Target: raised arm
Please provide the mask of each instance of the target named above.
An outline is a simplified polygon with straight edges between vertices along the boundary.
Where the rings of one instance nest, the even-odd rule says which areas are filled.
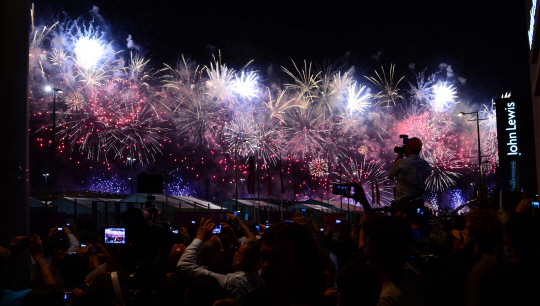
[[[249,231],[249,229],[244,223],[237,215],[231,214],[227,214],[228,218],[232,219],[242,230],[248,239],[248,241],[255,241],[256,239],[255,235]]]

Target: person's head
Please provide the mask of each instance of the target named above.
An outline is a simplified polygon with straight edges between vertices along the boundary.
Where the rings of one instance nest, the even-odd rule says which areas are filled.
[[[465,249],[471,246],[471,242],[470,238],[463,235],[463,231],[460,231],[456,229],[452,229],[452,235],[454,239],[453,242],[453,250],[456,251]]]
[[[381,266],[384,272],[388,278],[399,277],[402,271],[405,263],[409,257],[409,248],[412,237],[412,230],[409,224],[403,219],[395,217],[380,217],[365,222],[362,227],[366,248],[365,252],[369,260]]]
[[[322,297],[325,278],[322,261],[317,243],[314,239],[312,234],[304,227],[295,223],[280,223],[273,226],[265,232],[262,238],[261,255],[261,276],[263,288],[269,291],[272,295],[285,300],[292,301],[319,301]]]
[[[407,156],[415,154],[419,154],[422,149],[422,144],[421,140],[415,137],[414,138],[410,138],[408,142],[406,143],[405,148],[405,155]]]
[[[209,240],[204,243],[201,249],[198,261],[199,265],[204,266],[210,266],[214,264],[214,262],[220,251],[222,246],[220,239],[214,234]]]
[[[380,280],[376,270],[363,258],[359,258],[350,262],[340,269],[337,278],[336,286],[340,296],[340,306],[358,305],[360,300],[362,305],[377,305],[381,290]]]
[[[169,266],[174,269],[177,265],[183,253],[186,249],[186,247],[184,245],[180,244],[175,244],[172,248],[169,255]]]
[[[350,221],[346,220],[342,220],[339,226],[340,234],[342,236],[350,237],[352,228]]]
[[[540,252],[540,223],[537,218],[525,213],[519,213],[509,219],[505,226],[507,245],[512,255],[517,257],[524,261],[538,261],[538,256]]]
[[[186,305],[192,305],[203,306],[207,305],[210,306],[214,304],[216,300],[223,298],[222,294],[222,290],[217,280],[214,278],[207,275],[197,275],[191,279],[191,284],[185,294],[185,299]]]
[[[254,270],[258,270],[260,263],[260,249],[261,247],[259,243],[254,241],[248,241],[248,242],[239,247],[236,252],[233,258],[233,267],[235,271],[243,271],[247,273],[253,272]]]
[[[467,223],[464,231],[463,232],[465,239],[470,239],[475,245],[479,252],[494,252],[496,247],[501,241],[503,232],[503,228],[496,211],[477,207],[468,213],[466,216]]]
[[[43,246],[43,256],[48,257],[52,256],[54,250],[62,250],[67,251],[69,247],[69,238],[62,232],[51,236],[51,235],[46,236],[41,239],[41,242]]]

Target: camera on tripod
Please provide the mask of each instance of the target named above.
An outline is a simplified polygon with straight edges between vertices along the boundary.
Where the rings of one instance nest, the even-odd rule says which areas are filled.
[[[401,146],[394,147],[394,152],[398,154],[404,154],[405,152],[405,147],[409,139],[408,135],[400,135],[399,137],[403,139],[403,145]]]

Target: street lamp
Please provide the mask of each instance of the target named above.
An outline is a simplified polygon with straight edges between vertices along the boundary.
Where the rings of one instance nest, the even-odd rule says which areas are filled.
[[[47,180],[49,175],[50,174],[46,173],[44,174],[43,175],[44,179],[45,177],[45,193],[47,190]],[[45,201],[45,206],[47,206],[47,204]]]
[[[482,162],[481,158],[483,157],[481,153],[480,131],[479,126],[479,121],[483,120],[487,120],[485,119],[480,119],[479,117],[479,113],[480,112],[476,111],[475,112],[465,113],[466,112],[461,112],[456,115],[459,116],[476,114],[476,119],[472,120],[466,120],[469,121],[476,121],[477,125],[478,147],[478,169],[480,178],[479,195],[479,203],[483,202],[482,201],[483,178],[482,173]]]
[[[245,179],[243,178],[240,179],[242,183],[242,199],[244,199],[244,183]]]
[[[58,88],[54,88],[50,86],[45,86],[45,90],[49,92],[52,91],[53,93],[53,104],[52,135],[53,133],[52,142],[52,169],[51,173],[52,187],[52,201],[54,201],[55,191],[55,158],[56,136],[56,94],[59,93],[60,95],[64,91]]]
[[[133,195],[133,164],[135,160],[136,162],[136,159],[129,157],[128,156],[127,160],[131,165],[131,167],[130,188],[131,195]]]

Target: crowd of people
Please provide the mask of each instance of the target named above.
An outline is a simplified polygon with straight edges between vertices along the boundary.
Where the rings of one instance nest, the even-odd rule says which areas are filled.
[[[0,305],[293,305],[538,305],[535,291],[540,285],[540,223],[529,198],[521,201],[514,212],[497,211],[478,207],[466,214],[451,217],[429,216],[420,218],[415,210],[405,205],[393,207],[392,216],[371,210],[363,192],[357,192],[354,198],[365,206],[365,214],[357,225],[342,219],[338,233],[315,222],[309,215],[293,217],[292,221],[273,224],[259,224],[259,231],[233,214],[228,214],[228,221],[221,222],[221,233],[212,234],[216,225],[210,220],[203,220],[193,229],[179,228],[177,235],[164,224],[152,224],[149,228],[151,241],[144,237],[125,245],[104,244],[87,236],[77,237],[70,227],[55,227],[44,237],[15,237],[8,248],[0,248],[1,278]],[[32,274],[23,277],[14,268],[27,254],[31,254]],[[21,287],[27,279],[31,279],[31,287]],[[359,191],[361,186],[352,183]]]
[[[364,214],[355,225],[343,217],[335,234],[330,226],[317,224],[309,212],[275,224],[250,224],[231,213],[217,225],[204,217],[196,227],[172,229],[166,222],[158,222],[156,207],[127,210],[122,217],[125,228],[125,244],[103,243],[103,239],[77,235],[76,229],[65,226],[52,228],[46,237],[15,237],[7,248],[0,248],[0,305],[101,305],[204,305],[213,306],[256,305],[280,306],[297,305],[336,306],[363,305],[539,305],[536,291],[540,286],[540,211],[531,207],[532,199],[523,198],[515,210],[504,209],[497,211],[479,206],[465,214],[446,216],[433,215],[424,207],[422,196],[430,167],[419,155],[423,145],[418,138],[406,138],[388,174],[397,178],[396,199],[389,210],[377,211],[372,209],[361,186],[357,182],[348,183],[355,193],[347,195],[363,206]],[[31,275],[25,275],[23,267],[31,262]]]

